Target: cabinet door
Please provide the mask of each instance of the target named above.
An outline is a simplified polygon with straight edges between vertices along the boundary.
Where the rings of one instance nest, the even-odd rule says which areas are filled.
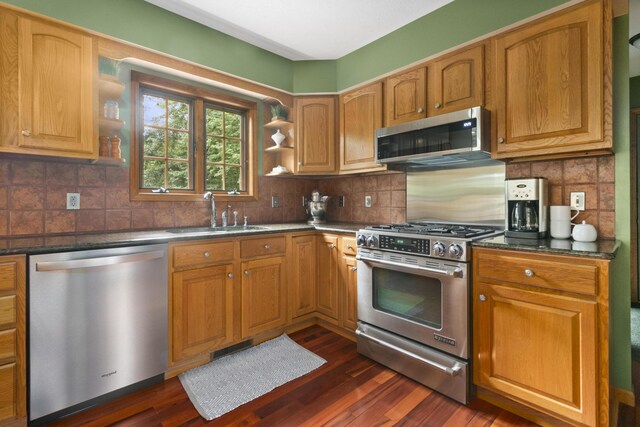
[[[248,261],[242,263],[242,339],[247,338],[262,332],[282,326],[287,322],[286,309],[286,293],[284,275],[284,257],[274,257]]]
[[[484,104],[484,46],[480,45],[473,48],[453,54],[429,64],[428,115],[432,116],[472,107]]]
[[[497,141],[497,155],[502,158],[611,148],[611,139],[604,134],[605,119],[603,97],[611,97],[607,87],[610,79],[605,76],[603,53],[602,2],[592,2],[563,14],[552,17],[498,37],[494,40],[495,56],[495,86]]]
[[[211,351],[231,342],[233,338],[233,264],[216,266],[173,273],[172,299],[172,360],[176,361],[182,358],[204,352]]]
[[[331,235],[324,235],[318,238],[317,253],[318,266],[317,301],[317,311],[337,321],[339,316],[339,305],[338,263],[338,237]]]
[[[336,171],[335,150],[335,97],[303,97],[295,99],[296,123],[296,141],[297,173],[331,173]]]
[[[292,239],[293,246],[289,280],[290,284],[289,297],[290,316],[293,318],[316,311],[316,236],[299,236]]]
[[[426,68],[423,67],[400,74],[389,77],[385,80],[385,119],[384,126],[390,126],[426,117]]]
[[[16,396],[17,398],[17,371],[15,362],[3,365],[0,365],[0,422],[4,420],[11,419],[17,417],[16,409],[17,405]]]
[[[375,130],[382,127],[382,82],[378,82],[340,96],[340,171],[357,171],[374,168],[384,168],[384,166],[375,163]]]
[[[353,257],[347,256],[343,256],[341,266],[341,275],[340,279],[341,283],[343,311],[342,312],[341,323],[343,327],[348,329],[354,332],[357,326],[357,260]]]
[[[475,357],[474,382],[478,385],[549,413],[588,425],[596,425],[596,385],[598,376],[596,371],[597,355],[596,349],[597,333],[596,315],[597,306],[595,302],[560,295],[535,292],[480,282],[476,284],[474,294],[474,335]]]

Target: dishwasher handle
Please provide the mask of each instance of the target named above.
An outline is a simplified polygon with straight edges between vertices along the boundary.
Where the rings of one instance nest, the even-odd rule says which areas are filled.
[[[37,271],[51,271],[68,270],[100,267],[126,263],[148,261],[165,257],[165,251],[152,251],[121,255],[102,257],[60,261],[36,262],[35,267]]]

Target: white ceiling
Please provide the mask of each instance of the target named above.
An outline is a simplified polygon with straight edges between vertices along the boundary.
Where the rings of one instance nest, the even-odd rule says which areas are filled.
[[[150,3],[292,60],[315,60],[336,59],[354,51],[454,0],[242,0],[222,1],[200,0],[144,0]]]

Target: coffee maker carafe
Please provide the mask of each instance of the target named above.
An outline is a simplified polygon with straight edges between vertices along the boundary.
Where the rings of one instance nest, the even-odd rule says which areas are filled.
[[[546,178],[530,178],[524,179],[507,180],[505,183],[506,199],[507,200],[506,207],[507,210],[505,220],[506,224],[505,237],[512,237],[532,239],[542,239],[547,237],[547,228],[548,204],[547,200],[548,186]]]

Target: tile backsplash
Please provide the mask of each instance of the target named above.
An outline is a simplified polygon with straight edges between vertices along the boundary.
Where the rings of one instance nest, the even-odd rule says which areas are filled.
[[[129,200],[129,169],[125,168],[47,160],[0,159],[0,236],[30,236],[111,231],[122,231],[189,226],[203,226],[209,223],[209,210],[207,202],[133,202]],[[399,172],[386,172],[381,174],[316,178],[293,178],[259,177],[258,184],[259,197],[257,201],[230,203],[240,218],[247,214],[250,224],[267,223],[302,222],[308,218],[301,200],[315,189],[330,197],[327,210],[327,220],[335,222],[376,223],[398,223],[406,221],[406,174]],[[545,177],[550,181],[550,204],[569,204],[570,191],[582,191],[586,192],[586,210],[577,217],[595,225],[601,238],[614,238],[614,156],[607,156],[548,161],[512,163],[506,166],[507,178]],[[66,193],[80,193],[80,210],[66,210]],[[279,196],[281,207],[271,208],[271,196]],[[365,207],[365,196],[371,196],[372,207]],[[338,196],[344,196],[344,207],[338,207]]]

